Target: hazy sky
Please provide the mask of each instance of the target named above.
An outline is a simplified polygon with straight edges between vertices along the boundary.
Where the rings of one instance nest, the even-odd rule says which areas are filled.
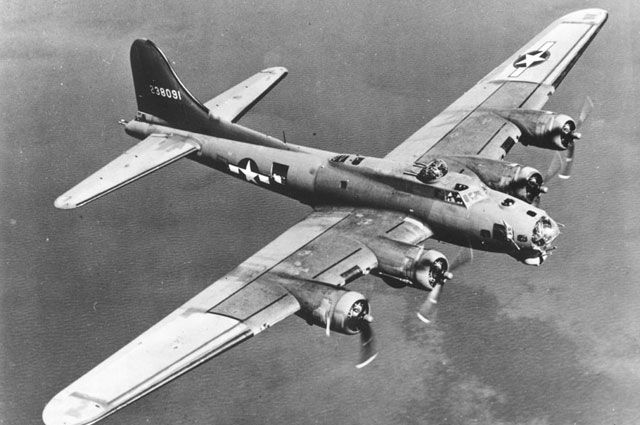
[[[291,72],[241,123],[279,137],[285,129],[288,141],[331,150],[383,156],[555,19],[581,7],[603,7],[610,11],[609,21],[546,107],[575,115],[587,94],[596,105],[577,150],[572,180],[554,183],[542,206],[566,226],[558,242],[559,250],[541,268],[527,268],[504,256],[477,253],[474,263],[461,270],[443,295],[436,326],[424,327],[413,314],[425,294],[391,288],[373,277],[360,280],[352,287],[368,295],[373,305],[380,356],[363,371],[356,370],[358,338],[335,335],[327,339],[322,330],[293,317],[106,419],[103,424],[361,423],[366,424],[640,424],[640,297],[637,256],[640,252],[638,146],[640,6],[635,1],[329,2],[176,2],[3,1],[0,22],[0,149],[0,267],[0,424],[38,423],[45,403],[61,389],[305,216],[309,208],[185,160],[79,210],[57,211],[52,200],[134,143],[116,122],[134,116],[135,108],[128,49],[135,38],[148,36],[162,48],[191,92],[204,101],[266,66],[282,65]],[[552,154],[541,150],[517,148],[510,159],[546,169]],[[447,253],[456,251],[433,243]]]

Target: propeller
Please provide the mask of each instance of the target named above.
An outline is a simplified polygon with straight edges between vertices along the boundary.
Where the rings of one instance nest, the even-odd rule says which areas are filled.
[[[557,176],[562,169],[563,164],[564,160],[563,161],[562,154],[558,151],[556,151],[550,163],[547,171],[544,178],[545,183],[547,183]]]
[[[575,151],[575,140],[581,139],[581,134],[577,132],[577,131],[588,117],[593,109],[593,103],[587,95],[583,104],[575,129],[569,129],[566,133],[567,153],[565,157],[564,165],[558,177],[562,179],[568,179],[571,174],[571,170],[574,159]]]
[[[434,320],[437,304],[444,285],[446,281],[451,279],[453,277],[449,270],[454,270],[463,265],[473,260],[473,251],[471,247],[460,249],[455,258],[451,262],[448,269],[441,273],[424,303],[420,307],[417,312],[418,319],[425,323],[429,324]]]
[[[543,180],[546,184],[556,177],[567,180],[570,176],[575,154],[575,140],[581,139],[581,134],[575,131],[581,127],[590,114],[594,105],[590,98],[587,96],[584,102],[577,122],[574,129],[568,127],[563,138],[566,142],[567,151],[564,159],[559,151],[556,151],[551,161],[548,169]],[[540,203],[540,196],[537,196],[532,203],[538,207]]]
[[[371,324],[372,317],[368,314],[363,317],[360,326],[359,324],[360,332],[360,341],[361,345],[360,354],[360,361],[355,367],[359,369],[368,365],[377,357],[378,353]]]
[[[554,155],[550,163],[547,171],[543,178],[543,182],[547,184],[555,178],[559,174],[563,167],[563,159],[560,151],[555,151]],[[537,207],[540,207],[541,199],[540,193],[533,199],[532,204]],[[547,193],[547,190],[539,192],[542,193]],[[544,188],[547,189],[547,187]]]
[[[373,318],[369,313],[367,308],[363,308],[358,314],[353,316],[349,319],[354,327],[359,330],[360,336],[360,342],[361,346],[360,351],[360,358],[359,363],[355,367],[359,369],[364,367],[372,362],[377,357],[378,353],[375,342],[374,335],[371,325]],[[324,310],[326,326],[325,331],[327,337],[330,337],[331,321],[331,314],[332,310],[329,301],[325,298],[322,306]]]
[[[420,307],[417,314],[418,319],[425,323],[429,324],[434,320],[436,307],[444,282],[443,281],[436,284],[430,292],[428,297],[425,301]]]

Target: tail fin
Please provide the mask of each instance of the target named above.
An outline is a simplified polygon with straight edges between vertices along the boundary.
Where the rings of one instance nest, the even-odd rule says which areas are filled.
[[[137,102],[139,112],[148,116],[142,117],[149,121],[156,121],[189,131],[201,131],[207,128],[209,119],[209,110],[191,94],[182,83],[175,72],[164,54],[151,40],[139,39],[134,41],[131,47],[130,57]]]
[[[236,121],[287,75],[287,70],[281,67],[267,68],[212,99],[204,105],[194,97],[181,82],[163,52],[151,40],[139,39],[133,42],[130,54],[134,85],[138,107],[138,120],[164,125],[188,131],[249,143],[278,148],[286,148],[285,144],[277,139],[236,124]]]

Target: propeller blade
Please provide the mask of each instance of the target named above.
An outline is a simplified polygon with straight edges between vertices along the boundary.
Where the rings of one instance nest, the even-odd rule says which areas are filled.
[[[331,311],[330,304],[328,308],[326,308],[325,317],[326,326],[325,331],[327,337],[330,337],[331,317]]]
[[[574,159],[575,151],[575,143],[571,142],[568,146],[564,164],[562,171],[558,176],[559,178],[564,179],[568,179],[571,174],[571,170]]]
[[[355,367],[359,369],[364,367],[369,364],[377,357],[378,353],[376,348],[374,336],[372,328],[370,323],[365,316],[360,327],[361,346],[360,355],[360,361]]]
[[[443,283],[438,283],[440,284],[436,284],[429,294],[428,298],[420,307],[417,313],[417,317],[423,322],[429,324],[434,320],[439,296],[442,290]]]
[[[427,298],[417,311],[417,317],[423,322],[428,324],[434,321],[436,311],[436,307],[445,282],[452,278],[451,270],[455,270],[460,267],[472,261],[474,257],[473,250],[470,245],[468,248],[461,248],[450,263],[446,274],[442,282],[437,283],[430,292]]]
[[[575,140],[579,139],[581,138],[581,134],[574,131],[572,135],[574,137],[567,146],[567,151],[563,167],[559,175],[559,178],[564,179],[568,179],[571,174],[571,170],[574,159],[575,151]],[[594,105],[591,99],[586,95],[579,117],[578,121],[576,124],[576,130],[580,128],[593,110]]]
[[[577,124],[576,122],[577,128],[580,128],[581,126],[588,117],[592,111],[594,106],[594,105],[591,99],[587,96],[586,95],[579,117]]]
[[[561,153],[558,151],[556,151],[551,161],[548,169],[546,174],[544,178],[545,183],[549,182],[559,174],[562,169],[563,159]]]
[[[450,262],[449,267],[449,271],[455,270],[463,265],[473,261],[473,249],[470,247],[467,248],[469,249],[465,248],[460,249],[455,258]]]

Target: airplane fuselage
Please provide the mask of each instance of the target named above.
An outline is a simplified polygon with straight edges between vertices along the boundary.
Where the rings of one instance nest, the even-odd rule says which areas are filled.
[[[169,127],[132,120],[125,127],[130,135],[142,139],[152,134],[176,134],[195,139],[202,147],[188,158],[238,178],[312,206],[335,205],[371,207],[405,212],[420,220],[430,228],[438,240],[488,251],[505,252],[526,264],[539,265],[546,257],[551,243],[559,233],[557,224],[542,210],[504,193],[490,189],[468,170],[463,173],[451,171],[439,179],[426,183],[416,178],[418,165],[395,162],[379,158],[342,154],[291,144],[274,147],[242,142],[179,130]]]
[[[55,395],[42,412],[46,425],[91,425],[206,361],[295,314],[326,331],[362,335],[359,368],[371,362],[377,353],[373,342],[371,305],[365,296],[344,286],[370,273],[398,287],[409,286],[430,292],[415,314],[423,323],[431,322],[443,285],[454,277],[451,271],[471,257],[471,251],[464,249],[450,263],[442,252],[423,245],[431,238],[465,247],[505,253],[528,265],[540,265],[549,254],[559,233],[559,225],[535,205],[546,189],[543,175],[532,167],[503,161],[515,144],[568,152],[560,177],[569,177],[578,128],[589,112],[588,101],[578,120],[541,109],[603,25],[608,13],[600,9],[584,9],[558,19],[434,118],[381,158],[331,152],[291,144],[236,123],[289,72],[283,67],[266,68],[202,104],[181,82],[167,57],[151,40],[137,39],[131,44],[130,57],[137,110],[134,120],[122,122],[127,133],[141,141],[56,198],[54,205],[61,210],[81,207],[180,159],[188,158],[242,180],[310,205],[315,210],[116,353]]]

